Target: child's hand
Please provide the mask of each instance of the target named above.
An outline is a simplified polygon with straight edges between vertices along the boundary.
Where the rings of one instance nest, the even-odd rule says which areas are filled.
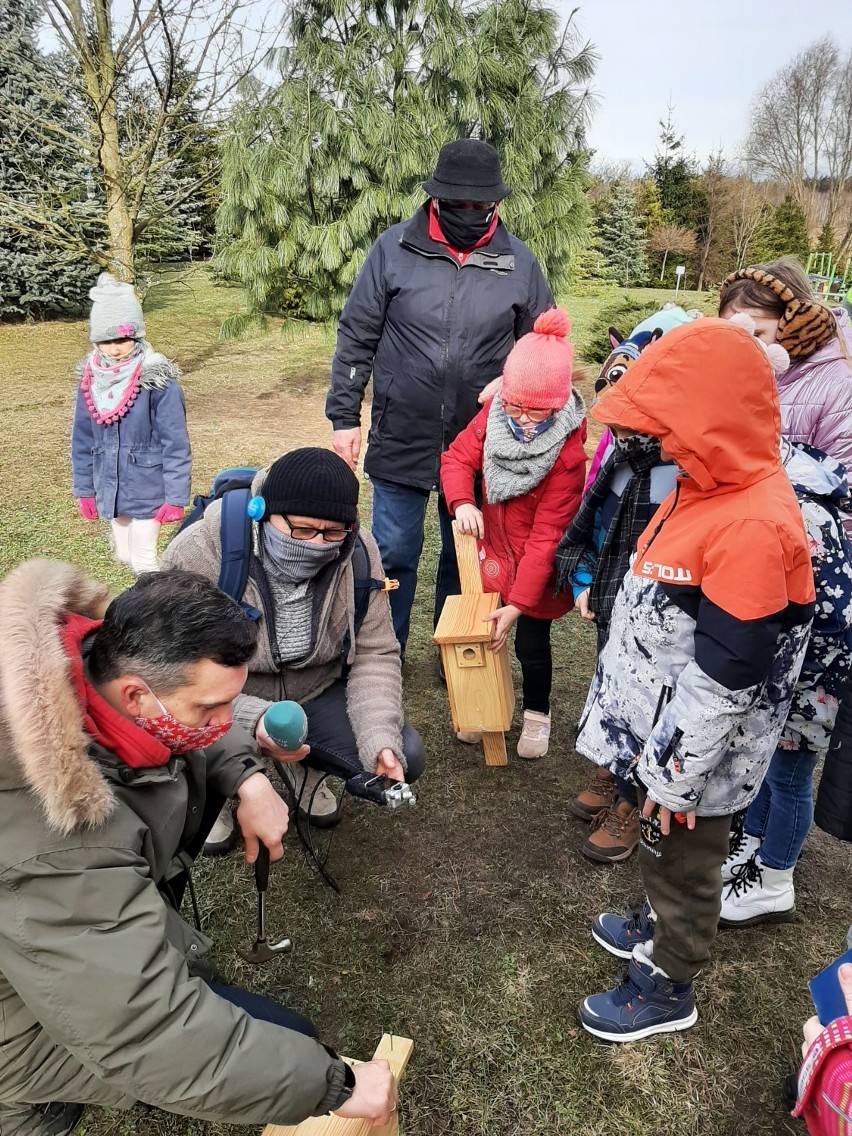
[[[484,538],[484,519],[480,510],[471,504],[462,504],[456,509],[455,518],[460,533],[477,537],[481,539]]]
[[[502,383],[502,375],[494,379],[485,386],[478,396],[478,401],[480,405],[484,405],[490,398],[497,394]]]
[[[167,504],[163,504],[155,515],[154,520],[161,524],[167,524],[183,520],[184,515],[184,511],[183,507]]]
[[[589,602],[590,589],[587,588],[576,597],[575,604],[575,609],[583,620],[595,620],[595,613],[591,610]]]
[[[78,508],[81,515],[86,521],[95,521],[99,518],[96,505],[96,501],[94,497],[83,497],[78,499]]]
[[[489,650],[496,651],[501,649],[506,641],[508,633],[521,614],[521,610],[513,605],[506,605],[483,617],[483,621],[494,621],[495,625],[493,637],[489,645]]]

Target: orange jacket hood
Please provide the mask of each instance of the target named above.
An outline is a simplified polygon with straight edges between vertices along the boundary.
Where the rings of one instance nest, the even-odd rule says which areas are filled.
[[[609,426],[616,425],[659,437],[665,450],[704,492],[723,487],[744,487],[780,468],[779,443],[781,419],[774,375],[763,349],[747,331],[722,319],[706,318],[674,330],[646,350],[616,385],[605,392],[591,412],[594,418]]]
[[[799,505],[779,457],[780,413],[773,372],[763,350],[748,332],[726,321],[707,318],[671,332],[647,350],[616,385],[606,392],[591,412],[598,420],[656,436],[687,476],[679,478],[677,492],[665,501],[638,542],[633,574],[671,585],[698,587],[709,600],[739,620],[764,619],[793,605],[811,604],[814,598],[813,572]]]

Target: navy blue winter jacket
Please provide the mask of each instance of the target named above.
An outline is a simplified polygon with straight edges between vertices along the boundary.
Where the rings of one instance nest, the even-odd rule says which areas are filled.
[[[336,430],[358,427],[365,388],[373,373],[372,420],[365,469],[370,476],[427,490],[438,487],[440,455],[478,412],[478,393],[502,372],[504,361],[517,339],[531,330],[538,314],[554,306],[554,300],[532,251],[499,223],[489,243],[471,252],[461,268],[445,245],[429,236],[429,202],[410,220],[391,227],[374,244],[358,276],[340,318],[326,414]]]
[[[178,379],[179,372],[162,356],[151,352],[141,375],[138,394],[123,416],[109,425],[100,425],[93,419],[78,384],[72,433],[72,491],[76,497],[95,497],[99,516],[109,521],[121,515],[143,520],[152,518],[163,504],[186,506],[190,496],[191,450],[187,431],[184,398]]]

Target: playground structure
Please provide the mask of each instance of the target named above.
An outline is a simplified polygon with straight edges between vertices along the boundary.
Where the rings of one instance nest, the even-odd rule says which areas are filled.
[[[807,273],[816,297],[843,302],[852,287],[852,257],[847,257],[842,272],[840,263],[831,252],[812,252],[808,258]]]

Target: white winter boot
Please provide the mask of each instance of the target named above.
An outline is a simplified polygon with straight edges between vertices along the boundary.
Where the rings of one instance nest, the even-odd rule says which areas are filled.
[[[722,879],[725,884],[730,883],[738,873],[741,867],[759,851],[761,842],[759,838],[749,835],[742,829],[731,841],[730,852],[728,857],[722,865]]]
[[[723,890],[720,926],[729,927],[745,927],[765,923],[791,922],[795,919],[795,895],[793,881],[794,868],[783,870],[768,867],[761,862],[759,853],[755,853],[750,859],[740,866],[732,880]]]

